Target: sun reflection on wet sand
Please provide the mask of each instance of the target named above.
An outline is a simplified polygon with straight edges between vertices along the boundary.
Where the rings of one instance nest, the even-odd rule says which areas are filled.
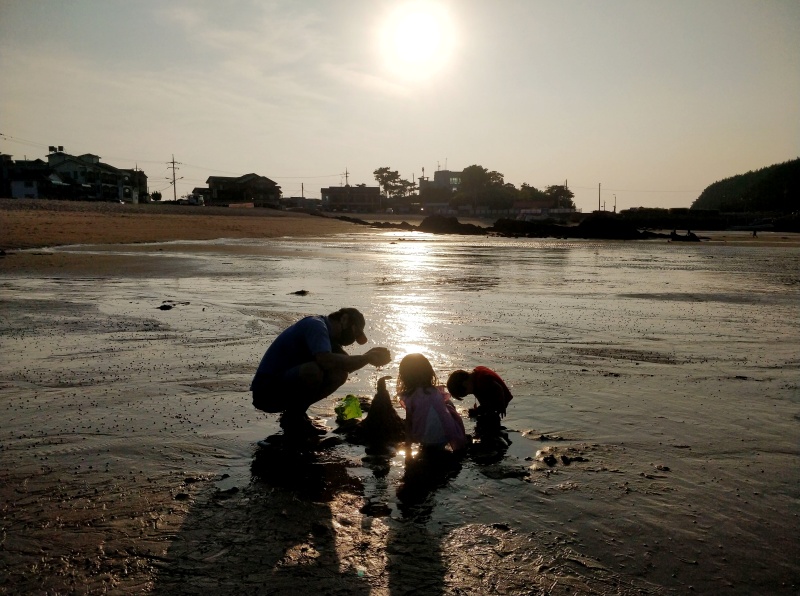
[[[402,298],[398,297],[398,301],[391,305],[391,311],[388,316],[388,323],[397,337],[403,338],[397,345],[398,352],[397,356],[401,358],[404,354],[419,352],[424,353],[430,349],[430,340],[427,328],[433,323],[432,317],[426,312],[426,307],[421,300],[415,300],[418,296],[412,295],[407,297],[407,301],[401,302]]]
[[[421,240],[394,243],[387,259],[387,270],[394,283],[391,286],[394,293],[387,302],[386,323],[390,336],[401,339],[396,345],[396,361],[410,353],[423,353],[436,359],[436,344],[430,331],[438,322],[435,306],[435,296],[430,293],[428,272],[436,266],[432,243]]]

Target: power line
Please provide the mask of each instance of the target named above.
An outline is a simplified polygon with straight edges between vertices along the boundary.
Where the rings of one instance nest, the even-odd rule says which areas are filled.
[[[28,140],[10,136],[0,132],[0,137],[8,141],[27,145],[37,147],[47,148],[50,145],[38,143]]]
[[[176,170],[181,168],[175,167],[182,162],[176,162],[174,158],[174,154],[173,153],[171,162],[166,162],[171,165],[172,173],[172,183],[174,198],[175,201],[177,201],[176,178]],[[177,179],[182,179],[182,177],[181,177]]]
[[[700,190],[661,190],[629,189],[606,188],[604,190],[611,192],[626,192],[649,193],[690,193],[703,192]],[[569,189],[595,190],[597,186],[582,186],[570,185]]]

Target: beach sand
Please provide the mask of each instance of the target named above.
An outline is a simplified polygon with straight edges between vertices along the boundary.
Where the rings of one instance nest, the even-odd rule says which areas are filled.
[[[552,496],[534,482],[533,498],[540,500],[564,531],[521,532],[507,523],[467,523],[433,532],[427,524],[400,521],[381,514],[382,494],[364,495],[361,472],[379,480],[388,462],[379,458],[355,462],[323,447],[314,455],[291,455],[276,448],[253,458],[254,441],[278,430],[276,422],[242,403],[258,353],[236,328],[227,328],[212,301],[156,304],[135,298],[137,279],[174,281],[193,276],[197,261],[179,258],[192,247],[179,246],[174,259],[141,259],[158,248],[142,246],[127,256],[105,255],[100,247],[85,254],[53,252],[44,248],[67,243],[117,243],[226,238],[310,236],[360,232],[361,226],[309,216],[267,212],[263,215],[194,214],[189,206],[185,214],[145,214],[150,206],[72,205],[38,208],[35,201],[25,209],[0,207],[5,257],[0,258],[0,280],[27,277],[58,289],[29,296],[0,293],[0,337],[4,356],[0,376],[0,413],[5,421],[0,436],[0,500],[2,528],[0,547],[0,593],[151,593],[160,594],[261,593],[280,594],[307,593],[346,594],[678,594],[647,580],[652,553],[668,554],[668,545],[646,545],[620,559],[625,576],[590,557],[582,538],[570,535],[567,513],[556,511]],[[122,299],[111,314],[92,305],[93,285],[118,284]],[[686,552],[676,584],[685,588],[699,579],[696,555]],[[525,471],[500,464],[487,469],[494,482],[517,481]],[[220,472],[233,462],[251,461],[256,483]],[[273,313],[258,312],[258,319],[272,331],[289,323]],[[640,490],[656,490],[665,473],[659,470],[640,479]],[[605,529],[602,492],[590,512]],[[284,478],[302,479],[284,490],[279,487]],[[253,427],[261,434],[242,437],[242,429]],[[790,581],[777,588],[788,594],[793,588]]]
[[[204,240],[220,238],[262,238],[314,236],[351,231],[353,224],[326,217],[266,209],[180,206],[176,205],[130,205],[126,204],[0,199],[0,249],[21,249],[73,244],[140,243],[174,240]]]

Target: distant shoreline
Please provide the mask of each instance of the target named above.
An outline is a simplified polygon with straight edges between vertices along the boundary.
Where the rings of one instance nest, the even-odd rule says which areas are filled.
[[[80,244],[127,244],[181,240],[212,240],[222,238],[239,238],[323,237],[336,234],[367,232],[373,228],[330,217],[267,209],[181,206],[165,204],[134,205],[97,202],[80,202],[22,199],[0,199],[0,249],[8,251]],[[777,232],[760,232],[756,239],[748,232],[704,232],[696,229],[697,234],[711,238],[709,242],[772,245],[800,245],[800,234]],[[351,214],[371,224],[406,222],[416,226],[425,215]],[[494,222],[484,218],[465,218],[458,221],[490,228]]]

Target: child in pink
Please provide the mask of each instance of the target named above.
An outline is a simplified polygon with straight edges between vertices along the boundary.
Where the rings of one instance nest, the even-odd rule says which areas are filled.
[[[452,401],[448,392],[440,385],[429,361],[421,354],[409,354],[401,360],[398,373],[397,390],[401,405],[406,409],[406,444],[418,443],[423,447],[437,447],[442,448],[448,445],[454,451],[463,450],[467,445],[467,439],[463,422]]]

